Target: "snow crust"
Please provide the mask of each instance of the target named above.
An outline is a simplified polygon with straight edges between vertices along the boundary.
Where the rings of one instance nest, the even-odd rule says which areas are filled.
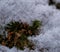
[[[42,49],[40,48],[44,48],[43,52],[60,52],[60,10],[56,9],[55,6],[49,6],[48,4],[48,0],[0,0],[0,23],[1,27],[0,27],[0,32],[3,31],[3,28],[1,28],[3,26],[13,20],[18,21],[20,21],[20,19],[25,22],[29,23],[30,25],[31,20],[35,20],[36,19],[41,20],[43,25],[41,29],[42,29],[42,32],[40,33],[41,34],[35,37],[29,37],[29,41],[30,39],[35,45],[35,50],[30,50],[27,48],[23,51],[22,50],[18,50],[14,47],[11,49],[8,48],[0,45],[0,52],[4,52],[2,51],[6,52],[42,52],[38,50]]]

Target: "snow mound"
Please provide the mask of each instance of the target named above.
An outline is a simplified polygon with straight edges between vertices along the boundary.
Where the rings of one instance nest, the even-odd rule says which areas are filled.
[[[53,6],[49,6],[48,4],[48,0],[17,0],[19,1],[15,0],[0,0],[0,25],[3,26],[9,22],[13,20],[17,21],[21,20],[30,24],[31,20],[35,20],[36,19],[41,20],[43,25],[41,29],[42,29],[42,31],[39,36],[33,37],[29,37],[30,40],[33,40],[31,41],[35,43],[35,50],[30,50],[27,48],[23,51],[22,50],[18,50],[14,47],[11,49],[5,47],[0,45],[0,52],[4,52],[2,51],[6,52],[42,52],[38,50],[42,49],[40,48],[44,48],[43,52],[60,52],[60,11],[58,10]],[[3,30],[0,26],[0,32]]]

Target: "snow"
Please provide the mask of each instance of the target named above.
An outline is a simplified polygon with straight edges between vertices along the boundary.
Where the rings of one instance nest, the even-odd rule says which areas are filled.
[[[29,41],[30,39],[35,45],[35,50],[29,50],[27,47],[26,49],[22,51],[23,50],[18,50],[14,47],[11,49],[8,48],[0,45],[0,52],[4,52],[2,51],[7,52],[42,52],[40,51],[39,50],[39,49],[44,48],[44,51],[43,52],[60,52],[60,10],[56,9],[56,7],[54,6],[49,6],[48,4],[48,0],[0,0],[0,24],[2,27],[2,28],[0,27],[0,33],[3,29],[3,27],[3,26],[11,21],[11,20],[20,21],[20,19],[25,22],[29,23],[30,25],[31,21],[32,20],[33,20],[37,19],[42,21],[43,26],[41,28],[42,30],[41,31],[43,32],[39,33],[41,34],[35,37],[29,37]],[[60,1],[60,0],[56,0],[56,2],[59,1]],[[46,50],[47,49],[49,50]]]

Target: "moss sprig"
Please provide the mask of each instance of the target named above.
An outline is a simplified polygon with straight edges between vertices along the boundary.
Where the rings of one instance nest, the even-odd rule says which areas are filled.
[[[7,35],[5,39],[4,39],[2,35],[0,35],[0,44],[8,47],[11,48],[14,46],[22,50],[24,50],[24,47],[27,47],[31,49],[35,49],[33,48],[34,46],[34,44],[28,40],[29,35],[30,36],[34,36],[37,35],[38,32],[37,31],[40,26],[41,29],[42,22],[37,20],[36,20],[32,22],[32,25],[30,25],[25,22],[16,22],[18,21],[8,23],[5,27],[6,32],[7,30]]]

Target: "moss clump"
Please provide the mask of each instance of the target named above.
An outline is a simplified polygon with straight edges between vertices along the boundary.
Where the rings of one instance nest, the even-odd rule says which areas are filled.
[[[57,3],[56,6],[57,9],[60,9],[60,3]]]
[[[3,40],[3,36],[1,34],[0,37],[0,45],[2,41]]]
[[[49,0],[49,5],[52,5],[56,3],[52,0]]]
[[[14,46],[22,50],[25,48],[23,47],[27,47],[31,49],[34,49],[33,46],[34,48],[34,44],[28,40],[29,35],[30,36],[34,36],[38,34],[37,29],[38,31],[39,26],[40,28],[42,24],[40,21],[36,20],[32,22],[32,25],[30,25],[26,23],[20,22],[18,22],[14,21],[16,22],[11,22],[5,26],[5,30],[7,31],[7,36],[4,40],[0,34],[0,44],[1,44],[10,48],[12,48]]]

